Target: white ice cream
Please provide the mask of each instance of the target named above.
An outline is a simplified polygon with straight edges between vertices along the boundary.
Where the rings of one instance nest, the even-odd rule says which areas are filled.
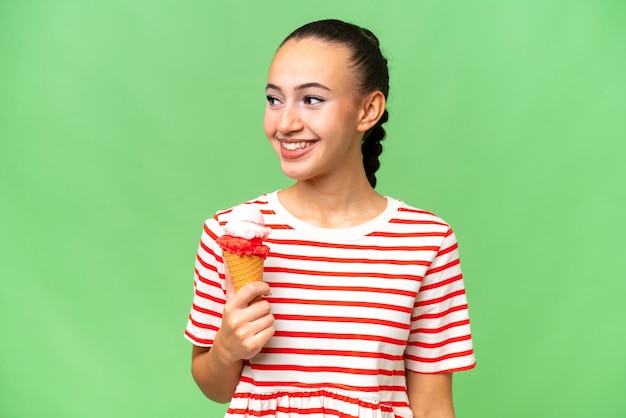
[[[269,235],[271,228],[265,226],[263,216],[260,210],[255,206],[251,204],[244,204],[236,207],[231,211],[229,221],[225,224],[224,229],[225,233],[228,235],[244,238],[249,240],[255,238],[265,238]]]

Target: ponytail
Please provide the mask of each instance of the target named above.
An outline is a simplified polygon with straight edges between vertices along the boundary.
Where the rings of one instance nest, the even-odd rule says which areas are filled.
[[[366,133],[362,142],[361,149],[363,161],[363,164],[367,178],[372,188],[375,188],[377,181],[375,174],[380,166],[379,157],[383,150],[381,142],[385,138],[386,133],[382,125],[388,120],[388,112],[386,109],[378,122]]]

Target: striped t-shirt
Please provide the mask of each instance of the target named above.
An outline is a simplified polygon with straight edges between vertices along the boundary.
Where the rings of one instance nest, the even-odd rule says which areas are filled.
[[[296,218],[284,209],[275,192],[246,203],[258,206],[272,231],[265,243],[271,248],[264,267],[264,280],[271,286],[271,296],[267,296],[275,321],[275,334],[257,356],[245,362],[240,381],[227,412],[227,417],[360,417],[385,418],[411,417],[405,383],[405,370],[423,373],[442,373],[469,369],[475,366],[465,290],[460,267],[456,238],[449,225],[431,213],[411,207],[396,199],[388,198],[385,211],[370,221],[352,228],[330,229],[315,227]],[[220,248],[215,241],[229,217],[230,210],[219,212],[205,223],[195,265],[195,291],[185,336],[196,346],[211,346],[220,326],[225,298],[225,269]]]

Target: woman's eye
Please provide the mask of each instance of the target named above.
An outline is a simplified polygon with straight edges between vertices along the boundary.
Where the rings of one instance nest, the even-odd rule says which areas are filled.
[[[277,105],[279,102],[279,100],[275,97],[268,95],[266,97],[268,105]]]
[[[314,105],[322,103],[324,100],[318,97],[312,96],[306,96],[304,99],[304,103],[308,105]]]

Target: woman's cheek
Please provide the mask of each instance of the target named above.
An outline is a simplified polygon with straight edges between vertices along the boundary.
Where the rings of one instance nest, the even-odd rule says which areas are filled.
[[[275,134],[275,124],[273,120],[273,117],[266,111],[264,115],[264,119],[263,122],[265,134],[268,139],[271,140],[274,138]]]

